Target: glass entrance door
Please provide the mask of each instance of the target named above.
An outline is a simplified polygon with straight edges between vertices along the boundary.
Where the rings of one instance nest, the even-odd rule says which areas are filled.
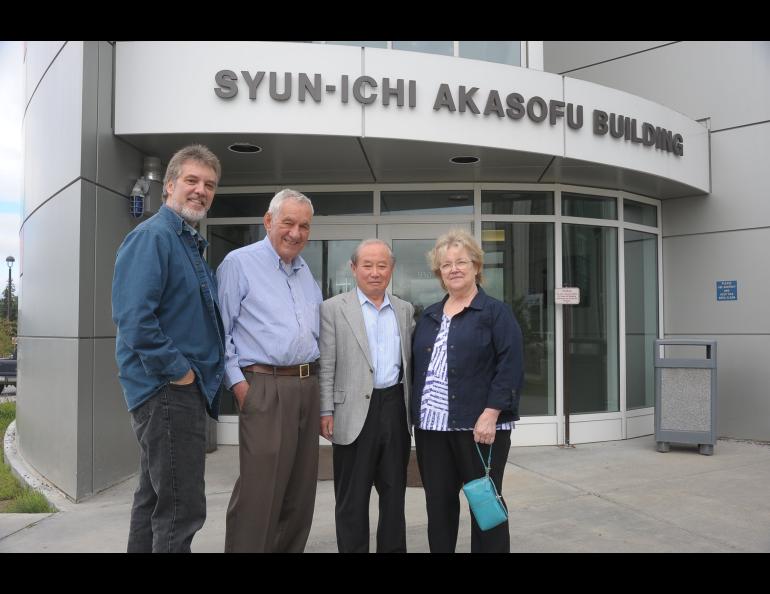
[[[415,320],[420,316],[425,307],[441,300],[445,294],[432,272],[426,256],[433,247],[437,238],[452,228],[458,228],[471,232],[471,223],[457,223],[437,224],[424,224],[378,225],[378,237],[390,244],[396,259],[396,266],[391,282],[390,290],[394,295],[412,303],[415,308]]]
[[[618,412],[620,408],[619,393],[618,310],[618,290],[617,229],[613,227],[570,224],[563,224],[563,287],[580,287],[580,301],[578,305],[564,306],[564,355],[563,368],[564,409],[570,416],[570,435],[574,438],[574,425],[584,425],[578,429],[589,430],[588,424],[579,423],[581,415]],[[581,433],[580,439],[569,439],[573,443],[580,441],[599,441]]]

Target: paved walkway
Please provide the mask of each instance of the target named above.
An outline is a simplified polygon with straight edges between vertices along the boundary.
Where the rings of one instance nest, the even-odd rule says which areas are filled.
[[[712,456],[698,455],[696,447],[672,445],[670,453],[657,453],[653,436],[624,441],[580,445],[571,450],[554,447],[525,447],[511,449],[503,492],[509,506],[513,552],[770,552],[770,445],[720,439]],[[0,552],[124,552],[135,477],[77,505],[65,502],[58,513],[32,515],[0,514]],[[193,542],[193,552],[221,552],[224,545],[225,512],[237,471],[237,447],[222,446],[207,457],[208,520]],[[333,506],[334,498],[331,481],[319,481],[313,525],[306,552],[336,552]],[[409,552],[428,552],[424,495],[421,488],[407,489],[407,540]],[[470,551],[470,523],[464,502],[457,552]],[[371,505],[372,526],[376,526],[376,492]]]

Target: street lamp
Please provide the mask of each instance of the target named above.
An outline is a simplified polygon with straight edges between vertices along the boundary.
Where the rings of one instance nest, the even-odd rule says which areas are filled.
[[[12,283],[11,270],[15,262],[14,256],[9,256],[5,259],[9,269],[8,278],[7,303],[7,319],[10,323],[11,318],[12,294]]]

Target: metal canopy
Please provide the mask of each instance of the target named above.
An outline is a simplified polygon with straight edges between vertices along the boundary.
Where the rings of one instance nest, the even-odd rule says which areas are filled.
[[[119,137],[147,155],[160,157],[165,166],[173,153],[186,144],[200,142],[212,149],[222,162],[223,174],[221,185],[230,186],[258,185],[463,182],[558,183],[625,191],[660,199],[704,195],[703,191],[682,183],[624,168],[535,153],[452,144],[389,139],[310,135],[252,134],[150,134],[146,135],[127,135]],[[229,151],[227,147],[235,142],[249,142],[261,147],[262,151],[255,154],[240,154]],[[477,156],[481,161],[473,165],[456,165],[449,161],[454,156]]]

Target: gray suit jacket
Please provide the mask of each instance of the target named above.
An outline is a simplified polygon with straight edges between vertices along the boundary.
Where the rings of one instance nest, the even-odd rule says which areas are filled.
[[[333,443],[343,445],[351,444],[359,435],[366,419],[373,387],[373,368],[362,310],[356,289],[327,300],[320,305],[320,369],[319,374],[321,411],[334,411]],[[409,408],[409,393],[411,381],[411,339],[415,324],[413,316],[415,308],[409,303],[389,294],[392,306],[396,314],[400,336],[405,403],[407,412],[404,421],[410,431]]]

